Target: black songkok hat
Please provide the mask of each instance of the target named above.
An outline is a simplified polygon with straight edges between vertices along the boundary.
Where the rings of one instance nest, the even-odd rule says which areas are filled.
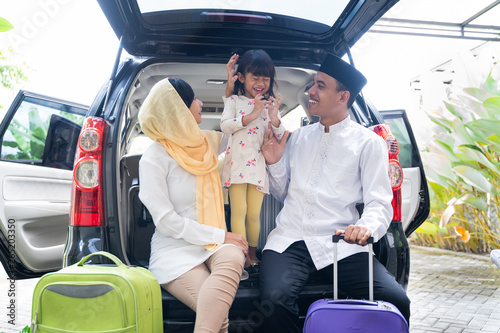
[[[328,54],[319,69],[319,71],[329,75],[339,81],[347,87],[354,96],[358,95],[367,82],[367,80],[362,73],[352,66],[338,57],[332,54]]]

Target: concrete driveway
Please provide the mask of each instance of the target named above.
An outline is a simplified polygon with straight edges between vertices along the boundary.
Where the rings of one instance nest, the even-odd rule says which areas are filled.
[[[500,333],[500,271],[487,256],[474,255],[429,248],[411,246],[411,266],[408,293],[412,303],[412,311],[410,329],[411,333],[436,332],[458,332],[462,333],[491,332]]]
[[[473,255],[422,247],[411,246],[411,268],[408,292],[409,296],[412,301],[412,313],[410,327],[410,333],[436,332],[463,333],[489,332],[500,333],[500,269],[495,266],[487,256]],[[2,268],[0,272],[0,332],[11,333],[17,333],[30,322],[31,300],[33,290],[38,279],[21,280],[11,284]],[[14,325],[9,322],[9,306],[14,298],[16,311]],[[9,296],[9,290],[14,290],[15,298]]]

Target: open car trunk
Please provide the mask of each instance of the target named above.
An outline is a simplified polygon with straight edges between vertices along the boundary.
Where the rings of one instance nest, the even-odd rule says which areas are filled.
[[[155,83],[167,77],[180,77],[192,85],[197,97],[203,101],[203,123],[199,126],[205,129],[218,130],[223,107],[224,84],[226,77],[225,63],[195,63],[164,61],[146,63],[144,68],[140,69],[130,86],[121,119],[118,134],[122,139],[117,158],[119,162],[119,178],[120,228],[123,252],[129,264],[148,267],[150,252],[150,241],[155,229],[154,224],[147,210],[142,204],[138,196],[140,186],[139,171],[139,161],[143,151],[152,143],[142,132],[138,123],[137,115],[144,99]],[[288,116],[296,119],[295,128],[302,126],[301,120],[307,119],[306,104],[309,98],[305,93],[312,82],[316,71],[312,69],[283,66],[277,66],[278,89],[285,101],[280,111],[285,122]],[[258,279],[254,277],[241,283],[231,310],[231,324],[235,327],[245,327],[249,325],[248,318],[249,312],[259,314],[258,303],[259,296]],[[194,319],[194,312],[163,290],[164,303],[165,325],[172,329],[190,325]],[[300,302],[301,314],[305,315],[308,305],[317,298],[332,296],[332,284],[317,275],[312,277],[301,295]],[[275,226],[275,219],[283,205],[269,195],[264,200],[261,211],[261,227],[258,250],[263,248],[269,233]],[[404,161],[406,182],[403,186],[403,193],[418,197],[421,177],[416,161]],[[397,231],[391,232],[374,246],[378,257],[384,265],[393,260],[397,254],[391,253],[396,238],[405,236],[404,234],[396,235]],[[405,227],[409,227],[419,208],[414,199],[403,195],[407,200],[403,201],[403,216],[406,221]],[[367,126],[368,120],[359,106],[355,104],[350,111],[351,119]],[[395,265],[390,272],[401,277],[401,284],[406,287],[408,280],[408,273],[400,273],[406,268]],[[410,136],[404,133],[404,125],[393,111],[390,122],[400,127],[398,131],[409,140]],[[412,142],[400,141],[405,147],[401,153],[407,158],[412,156]],[[230,210],[226,200],[226,220],[229,231]],[[372,121],[377,123],[384,120],[374,114]],[[408,254],[398,254],[404,256]]]

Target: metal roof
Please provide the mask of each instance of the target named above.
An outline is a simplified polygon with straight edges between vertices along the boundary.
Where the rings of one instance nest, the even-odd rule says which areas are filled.
[[[500,41],[500,1],[481,0],[401,0],[376,23],[369,31],[373,33],[394,34],[401,35],[448,38],[487,41]]]

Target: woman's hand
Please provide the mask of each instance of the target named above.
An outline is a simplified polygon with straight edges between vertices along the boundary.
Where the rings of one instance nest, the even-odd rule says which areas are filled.
[[[226,231],[225,236],[224,244],[232,244],[237,246],[241,248],[245,256],[249,255],[248,254],[248,244],[244,237],[238,234]]]
[[[229,97],[233,94],[234,90],[235,82],[238,78],[236,70],[236,63],[239,57],[239,55],[238,54],[234,54],[229,60],[227,64],[226,65],[228,76],[227,85],[226,83],[225,97]]]

